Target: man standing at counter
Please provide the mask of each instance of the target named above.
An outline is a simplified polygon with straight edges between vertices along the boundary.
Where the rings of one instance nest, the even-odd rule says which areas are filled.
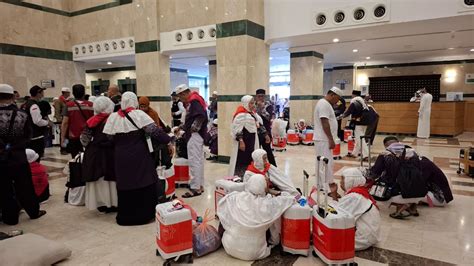
[[[419,117],[418,122],[417,137],[420,138],[429,138],[430,136],[430,122],[431,110],[432,98],[433,98],[431,94],[427,92],[426,88],[422,88],[420,92],[420,106],[418,111],[418,115]]]

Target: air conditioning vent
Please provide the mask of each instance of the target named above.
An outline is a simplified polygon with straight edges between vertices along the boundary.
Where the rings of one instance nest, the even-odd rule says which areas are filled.
[[[75,47],[74,51],[75,49],[75,54],[78,55],[79,53],[79,49],[80,48],[76,47]]]
[[[104,44],[105,51],[109,51],[110,47],[111,46],[107,43]]]
[[[216,36],[216,29],[215,28],[211,28],[209,31],[209,35],[211,38],[215,38]]]
[[[90,53],[94,52],[93,51],[93,47],[94,46],[90,45],[88,47]]]
[[[201,29],[199,30],[198,31],[198,37],[199,39],[203,39],[205,36],[205,32]]]
[[[323,14],[319,14],[318,16],[317,14],[316,20],[316,24],[320,26],[325,24],[326,22],[326,16]]]
[[[112,42],[112,46],[115,51],[118,47],[118,46],[117,42],[113,41],[115,42]]]
[[[464,0],[464,4],[468,6],[474,6],[474,0]]]
[[[357,22],[358,21],[362,20],[365,16],[365,11],[361,8],[359,8],[355,10],[353,16],[354,14],[354,18]]]
[[[86,48],[87,47],[83,46],[82,46],[81,50],[82,48],[82,53],[85,54],[86,52]]]
[[[334,15],[334,19],[335,23],[339,23],[338,24],[343,22],[345,18],[345,14],[341,11],[339,11]]]
[[[175,38],[177,42],[181,42],[182,40],[182,34],[181,33],[177,33],[175,36]]]
[[[381,5],[377,6],[374,10],[374,16],[377,18],[381,18],[386,14],[386,10],[385,7],[386,6]]]
[[[96,47],[97,52],[100,52],[101,51],[101,47],[100,44],[97,44]]]
[[[194,39],[193,38],[193,33],[190,31],[188,31],[186,35],[187,35],[187,39],[190,40]]]
[[[121,42],[120,40],[120,45],[122,49],[125,49],[126,45],[125,41],[123,39]]]
[[[129,42],[129,47],[132,48],[134,47],[134,40],[130,39]]]

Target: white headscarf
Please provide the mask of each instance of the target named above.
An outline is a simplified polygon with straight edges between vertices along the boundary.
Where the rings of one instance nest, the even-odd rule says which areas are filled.
[[[136,126],[131,123],[127,117],[123,117],[116,112],[110,115],[104,128],[103,133],[110,135],[114,135],[118,133],[127,133],[138,130]],[[154,123],[154,122],[147,114],[140,110],[135,109],[127,113],[128,115],[140,129],[144,127]],[[138,108],[138,99],[136,95],[132,92],[126,92],[122,95],[121,106],[122,110],[125,110],[130,107],[134,108]]]
[[[137,108],[139,107],[138,98],[133,92],[124,92],[126,93],[122,94],[121,101],[121,109],[124,110],[125,110],[130,107]]]
[[[26,149],[26,155],[28,162],[28,163],[32,163],[36,161],[39,157],[39,156],[34,150],[30,149]]]
[[[345,169],[342,173],[342,175],[344,178],[344,184],[346,191],[348,191],[353,188],[355,187],[362,186],[366,183],[366,180],[361,171],[357,168],[353,167],[354,168],[349,168]]]
[[[95,96],[90,96],[89,99],[90,102],[94,103],[94,101],[98,98]]]
[[[252,112],[252,110],[251,110],[249,105],[252,100],[253,100],[253,96],[247,95],[246,95],[242,97],[241,100],[242,105],[248,112]]]
[[[251,176],[247,182],[245,184],[245,191],[249,192],[256,196],[265,196],[266,194],[265,187],[266,189],[267,184],[266,180],[264,176],[259,174],[258,174]]]
[[[267,153],[265,150],[261,149],[257,149],[252,153],[252,157],[254,164],[254,166],[261,171],[265,169],[265,165],[263,160],[263,156],[267,154]]]
[[[263,124],[263,120],[261,118],[258,114],[242,113],[238,113],[233,120],[231,127],[231,134],[234,139],[238,133],[242,132],[244,127],[249,133],[257,133],[257,123]],[[242,105],[248,112],[252,112],[250,109],[249,104],[252,100],[254,96],[246,95],[241,98]]]
[[[94,100],[93,104],[94,114],[96,115],[102,113],[111,114],[114,110],[114,105],[113,101],[109,98],[104,96],[100,96]]]

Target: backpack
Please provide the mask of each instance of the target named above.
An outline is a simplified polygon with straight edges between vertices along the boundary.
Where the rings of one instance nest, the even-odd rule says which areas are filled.
[[[419,157],[417,156],[409,159],[405,158],[406,149],[404,149],[402,156],[398,157],[399,163],[399,171],[396,180],[398,185],[400,186],[401,194],[403,198],[417,198],[426,196],[427,192],[427,182],[423,179],[422,172],[419,166]]]

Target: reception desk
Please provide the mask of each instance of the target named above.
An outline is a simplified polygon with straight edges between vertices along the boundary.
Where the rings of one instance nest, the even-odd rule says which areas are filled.
[[[474,110],[474,102],[433,102],[431,108],[431,135],[437,135],[454,136],[466,131],[472,130],[474,118],[474,112],[467,113],[467,110]],[[416,134],[418,122],[418,113],[419,103],[395,102],[378,102],[370,104],[376,109],[380,117],[377,131],[381,133],[404,134]]]

